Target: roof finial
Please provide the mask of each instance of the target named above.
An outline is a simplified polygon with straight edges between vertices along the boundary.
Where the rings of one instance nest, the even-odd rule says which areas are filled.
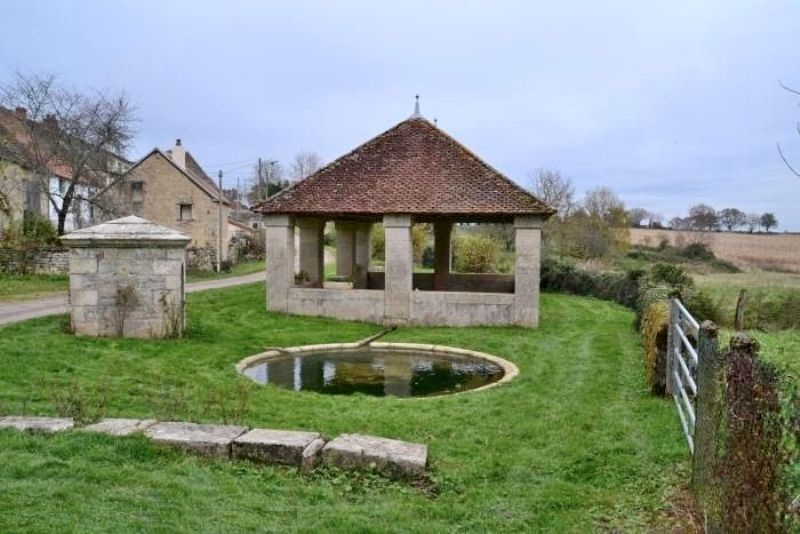
[[[421,118],[422,116],[420,112],[419,101],[419,95],[415,95],[415,105],[414,112],[411,118]]]

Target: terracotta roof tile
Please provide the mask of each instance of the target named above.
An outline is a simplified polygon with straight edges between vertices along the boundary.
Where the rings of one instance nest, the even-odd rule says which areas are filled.
[[[507,219],[516,215],[538,215],[547,217],[555,211],[481,160],[457,141],[423,118],[415,117],[402,122],[326,166],[310,176],[254,207],[253,211],[268,214],[360,216],[377,216],[388,213],[435,217],[439,216]]]

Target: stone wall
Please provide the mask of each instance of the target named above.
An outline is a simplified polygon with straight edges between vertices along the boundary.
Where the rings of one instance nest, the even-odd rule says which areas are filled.
[[[0,248],[0,271],[15,273],[48,274],[66,274],[69,269],[69,252],[63,249],[37,249],[22,251],[11,248]]]
[[[183,297],[185,252],[182,248],[74,248],[70,250],[70,285],[71,323],[74,333],[97,336],[154,337],[168,337],[179,335],[183,331],[184,315],[184,301]]]
[[[413,291],[412,296],[411,311],[409,320],[410,324],[423,325],[463,326],[498,325],[507,325],[512,324],[513,318],[514,294],[479,293],[428,291]]]
[[[447,278],[447,291],[500,293],[514,293],[514,275],[504,274],[480,274],[448,273]],[[412,286],[414,290],[429,291],[434,290],[435,273],[413,273]],[[385,289],[385,272],[368,272],[367,277],[368,289]]]
[[[376,323],[382,322],[384,313],[384,295],[383,291],[340,289],[293,288],[289,290],[288,309],[289,313],[304,315],[322,315],[347,320],[358,320]]]

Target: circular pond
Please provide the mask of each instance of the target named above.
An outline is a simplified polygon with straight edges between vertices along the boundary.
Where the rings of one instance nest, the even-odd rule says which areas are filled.
[[[349,394],[358,393],[377,396],[416,397],[432,397],[479,389],[506,382],[517,374],[517,368],[509,362],[490,355],[448,347],[399,343],[373,343],[366,346],[351,344],[319,345],[273,350],[247,358],[237,365],[238,371],[256,382],[299,391],[314,391],[327,394]]]

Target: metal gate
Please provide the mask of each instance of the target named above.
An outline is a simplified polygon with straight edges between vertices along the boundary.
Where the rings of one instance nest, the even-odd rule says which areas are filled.
[[[670,300],[670,322],[668,336],[667,378],[667,387],[675,402],[683,431],[690,450],[694,454],[694,441],[696,420],[695,401],[697,394],[697,385],[696,380],[699,357],[697,347],[697,341],[699,337],[699,324],[691,315],[677,297]]]

